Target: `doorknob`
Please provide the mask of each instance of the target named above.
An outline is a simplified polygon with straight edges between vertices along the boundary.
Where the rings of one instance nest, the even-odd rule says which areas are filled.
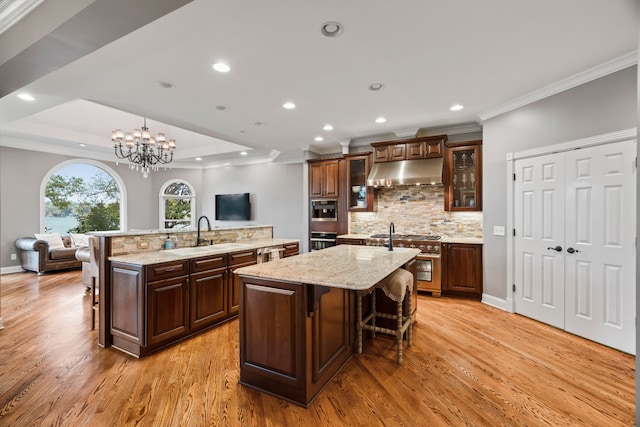
[[[567,250],[567,252],[571,254],[575,252],[576,253],[580,251],[571,247],[570,246]]]
[[[553,247],[549,247],[546,249],[550,250],[553,250],[559,252],[563,251],[562,250],[562,247],[558,245],[559,246]]]

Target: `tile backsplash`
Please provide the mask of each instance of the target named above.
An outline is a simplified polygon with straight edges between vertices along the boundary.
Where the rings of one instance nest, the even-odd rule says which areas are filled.
[[[396,233],[405,234],[433,234],[445,236],[468,237],[482,237],[482,212],[444,212],[444,185],[401,186],[380,188],[375,190],[376,212],[350,212],[350,233],[359,234],[388,233],[389,223],[394,222]]]

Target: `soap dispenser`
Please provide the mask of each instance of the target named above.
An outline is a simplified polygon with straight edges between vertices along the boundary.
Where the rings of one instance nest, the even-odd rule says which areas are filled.
[[[173,245],[172,246],[172,241],[169,235],[167,233],[167,239],[165,241],[165,249],[172,249]]]

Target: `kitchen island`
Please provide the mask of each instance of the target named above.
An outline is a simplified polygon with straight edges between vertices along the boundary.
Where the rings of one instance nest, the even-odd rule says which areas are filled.
[[[352,356],[355,346],[355,292],[370,289],[399,268],[415,270],[415,259],[420,249],[399,248],[389,251],[383,247],[340,245],[268,263],[239,268],[235,272],[239,279],[240,303],[240,383],[303,406],[307,408],[331,379]]]

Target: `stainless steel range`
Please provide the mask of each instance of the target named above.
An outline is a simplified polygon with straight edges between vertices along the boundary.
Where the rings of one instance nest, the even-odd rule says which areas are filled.
[[[417,255],[417,280],[418,290],[423,291],[431,292],[433,296],[441,296],[441,263],[440,259],[441,247],[441,236],[433,235],[407,234],[393,234],[393,247],[402,247],[417,248],[421,250],[421,254]],[[389,242],[389,234],[374,234],[367,239],[366,246],[388,246]]]

